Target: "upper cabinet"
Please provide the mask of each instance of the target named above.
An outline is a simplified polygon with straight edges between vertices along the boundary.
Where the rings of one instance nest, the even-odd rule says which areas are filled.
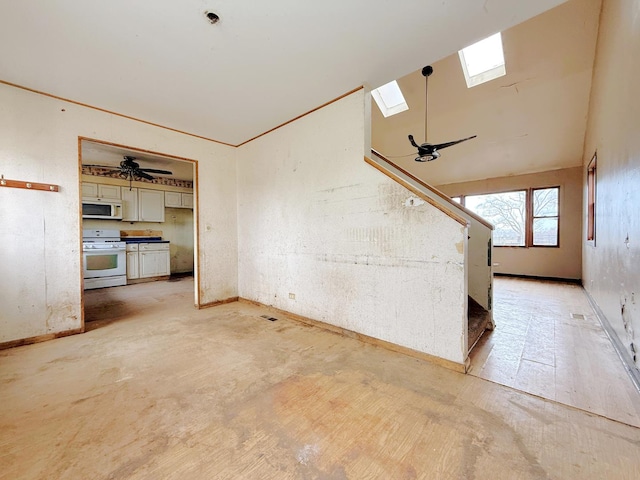
[[[193,208],[193,194],[189,193],[172,192],[166,191],[168,192],[164,192],[165,198],[165,206],[172,208]]]
[[[100,198],[112,200],[121,200],[121,187],[116,185],[110,185],[90,183],[82,182],[82,197]]]
[[[150,189],[146,189],[126,186],[82,182],[82,197],[87,198],[107,200],[117,200],[122,202],[122,221],[135,222],[165,222],[165,217],[164,207],[193,209],[193,194]]]
[[[165,204],[164,191],[158,190],[138,189],[138,210],[139,214],[138,221],[151,222],[164,222],[165,220],[164,210]]]
[[[121,192],[123,208],[122,211],[123,216],[122,221],[138,221],[139,215],[138,188],[121,187]]]

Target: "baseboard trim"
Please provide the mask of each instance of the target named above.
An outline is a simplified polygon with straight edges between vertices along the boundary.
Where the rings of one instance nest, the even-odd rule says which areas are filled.
[[[548,281],[552,281],[564,283],[570,283],[580,285],[582,285],[582,279],[565,278],[557,277],[539,276],[518,274],[498,273],[494,272],[493,275],[496,276],[514,278],[518,278],[534,280]]]
[[[608,320],[598,305],[586,289],[582,288],[600,323],[610,340],[624,367],[632,381],[639,394],[640,392],[640,370],[635,366],[631,357]]]
[[[38,343],[64,337],[77,334],[85,332],[83,328],[79,328],[70,330],[59,332],[42,335],[9,341],[0,343],[0,350],[8,349],[31,344]]]
[[[221,300],[207,303],[198,305],[197,306],[198,309],[202,309],[209,308],[225,304],[236,302],[239,300],[239,297],[235,296],[237,297],[230,297],[226,299]]]
[[[351,338],[376,346],[435,364],[460,373],[467,373],[470,365],[470,361],[468,356],[464,364],[458,363],[406,347],[340,327],[324,322],[299,315],[251,300],[240,297],[237,301],[261,307],[277,314],[285,315],[292,320],[314,327],[329,331],[345,337]]]

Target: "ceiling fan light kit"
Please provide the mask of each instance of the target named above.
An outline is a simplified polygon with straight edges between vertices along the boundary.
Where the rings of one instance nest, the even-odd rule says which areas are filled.
[[[440,157],[440,154],[438,150],[452,146],[477,137],[475,135],[454,141],[447,142],[439,144],[433,144],[427,143],[427,130],[428,108],[428,78],[433,72],[433,66],[425,66],[422,70],[422,74],[425,78],[425,143],[418,145],[415,141],[413,135],[408,135],[408,138],[412,146],[418,149],[418,155],[415,159],[416,162],[427,162],[432,161]]]

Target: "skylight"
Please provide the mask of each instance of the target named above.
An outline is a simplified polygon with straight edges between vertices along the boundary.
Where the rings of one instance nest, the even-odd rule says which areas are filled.
[[[395,80],[372,91],[372,95],[381,112],[385,118],[407,110],[409,108],[399,87]]]
[[[500,31],[496,34],[491,36],[463,49],[458,52],[468,88],[481,84],[502,76],[506,75],[504,56]]]

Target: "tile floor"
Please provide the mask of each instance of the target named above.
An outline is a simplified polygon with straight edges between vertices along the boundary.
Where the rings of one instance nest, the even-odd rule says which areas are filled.
[[[632,425],[640,427],[640,396],[627,374],[580,286],[566,283],[497,277],[494,281],[494,315],[496,330],[485,334],[472,352],[470,374],[491,381]]]

